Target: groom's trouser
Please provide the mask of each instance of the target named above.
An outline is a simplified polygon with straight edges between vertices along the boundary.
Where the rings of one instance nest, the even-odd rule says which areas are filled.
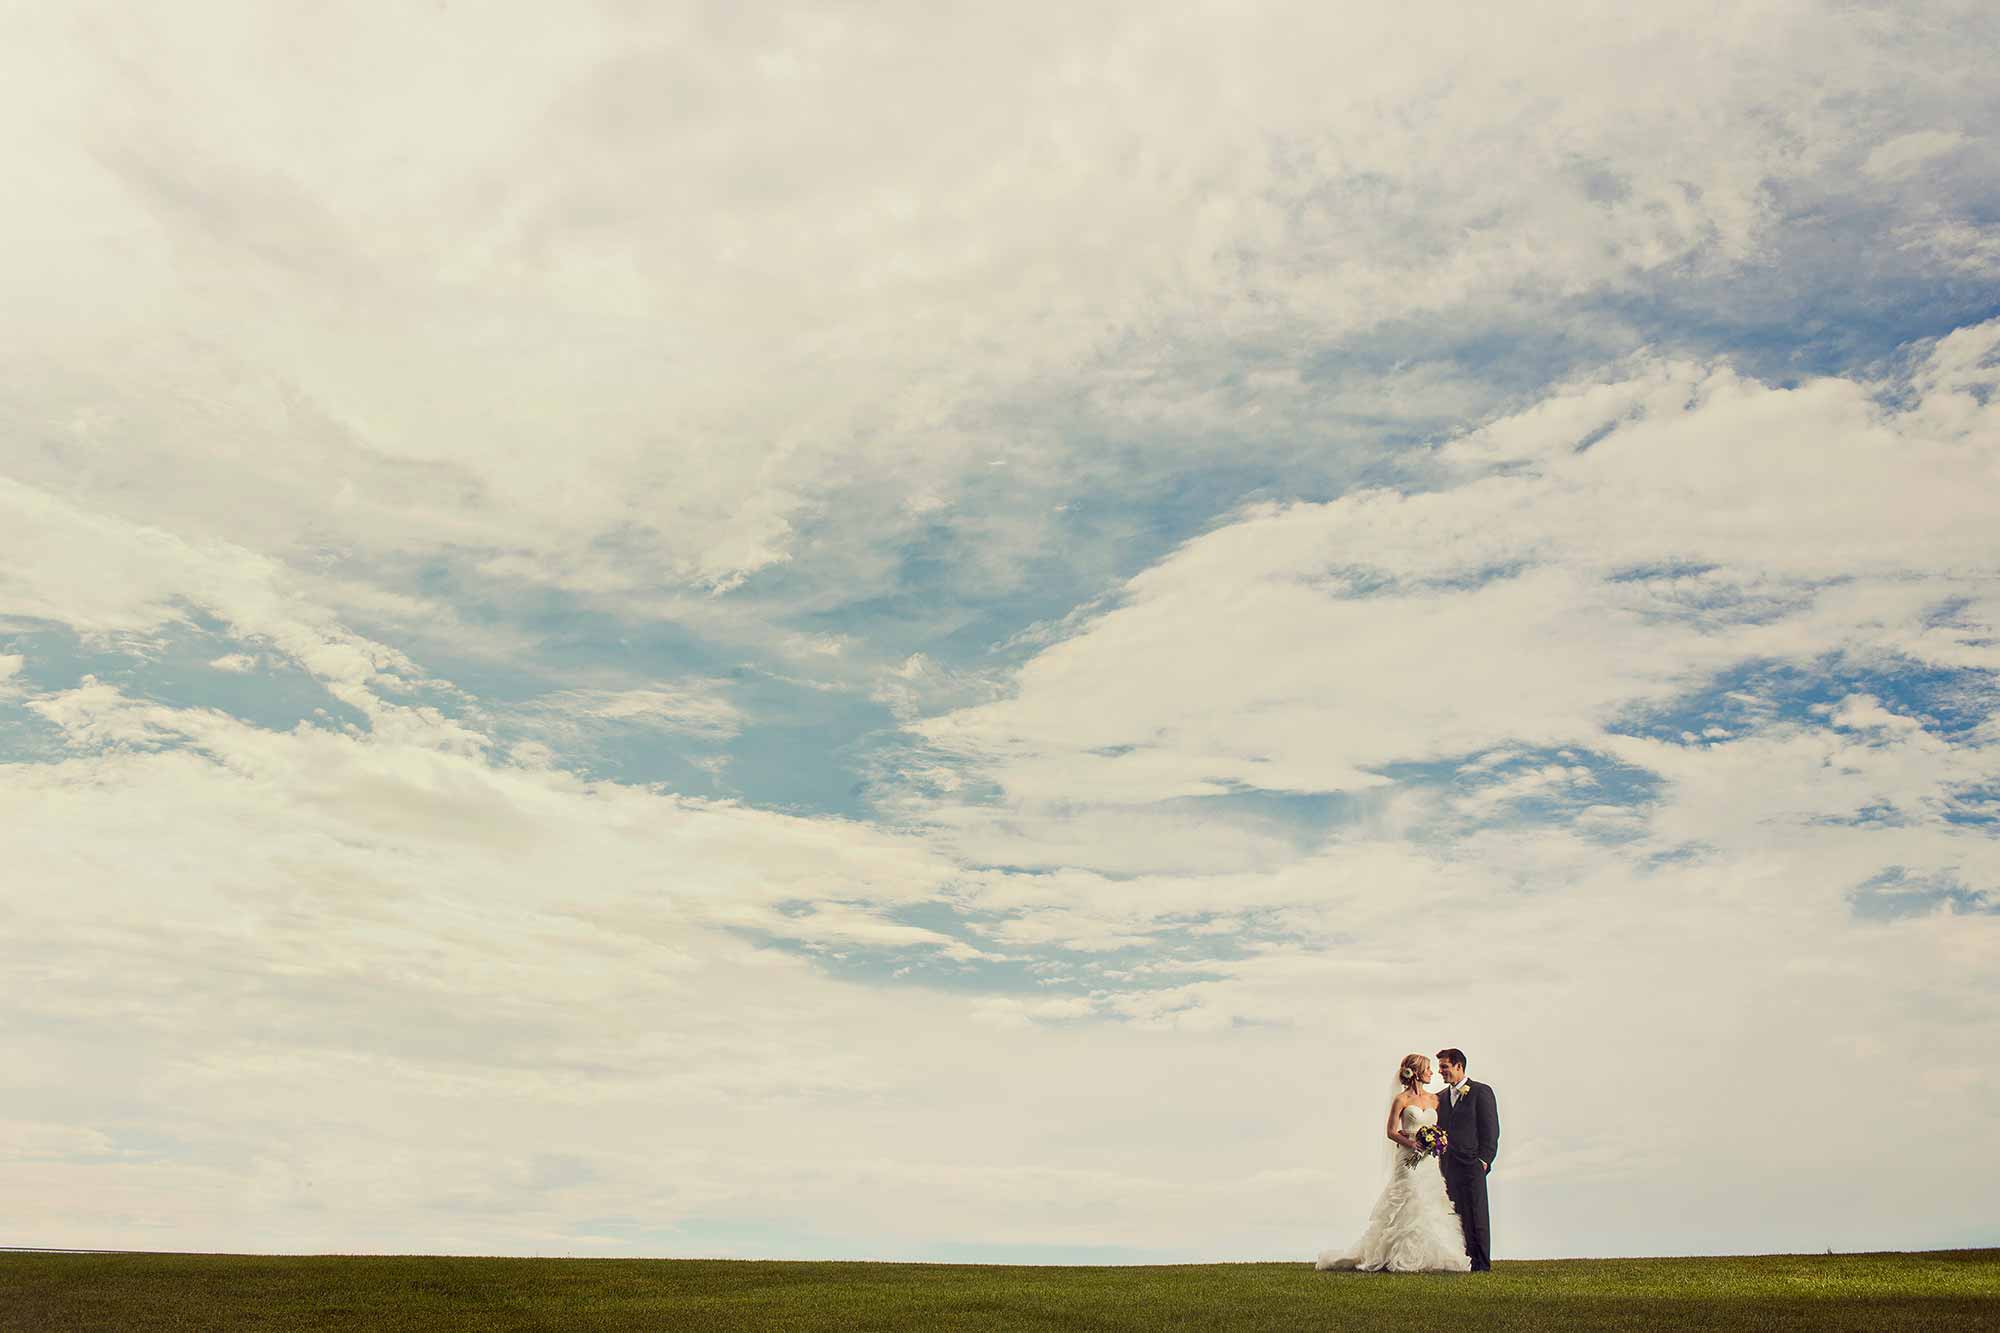
[[[1477,1162],[1462,1163],[1448,1157],[1442,1163],[1446,1188],[1460,1219],[1467,1254],[1473,1272],[1490,1270],[1490,1226],[1486,1172]]]

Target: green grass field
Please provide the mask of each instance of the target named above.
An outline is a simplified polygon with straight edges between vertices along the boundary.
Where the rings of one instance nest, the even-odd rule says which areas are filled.
[[[1405,1329],[1447,1321],[1469,1329],[1851,1329],[1856,1331],[2000,1328],[2000,1249],[1899,1254],[1502,1262],[1482,1276],[1319,1274],[1303,1262],[1118,1268],[681,1260],[0,1253],[0,1329],[45,1332],[90,1329],[284,1330],[899,1329]]]

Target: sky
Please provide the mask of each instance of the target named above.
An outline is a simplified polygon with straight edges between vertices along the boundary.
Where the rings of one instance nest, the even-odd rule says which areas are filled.
[[[1359,1234],[1380,1181],[1382,1111],[1400,1058],[1455,1045],[1497,1093],[1504,1136],[1490,1187],[1498,1258],[1993,1246],[1997,1159],[1959,1149],[2000,1129],[2000,446],[2000,14],[1987,4],[1484,5],[352,4],[8,4],[0,89],[0,773],[0,1242],[152,1250],[1132,1262],[1308,1259]]]

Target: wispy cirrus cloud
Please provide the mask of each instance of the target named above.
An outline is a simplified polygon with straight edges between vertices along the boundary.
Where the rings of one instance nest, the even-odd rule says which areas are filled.
[[[260,24],[139,8],[115,26],[49,15],[22,37],[72,80],[25,79],[13,93],[50,132],[11,149],[45,184],[16,223],[46,239],[45,263],[15,276],[16,306],[44,335],[13,383],[14,410],[63,444],[17,461],[27,478],[115,510],[143,495],[146,516],[281,554],[467,551],[466,570],[502,586],[524,578],[637,608],[670,583],[721,587],[808,557],[834,579],[870,578],[872,538],[913,536],[938,514],[971,569],[998,519],[977,481],[997,458],[1031,499],[1093,476],[1098,460],[1014,422],[1024,405],[1080,404],[1078,425],[1118,433],[1159,461],[1188,460],[1204,427],[1305,469],[1331,444],[1366,449],[1369,425],[1474,411],[1521,369],[1452,350],[1446,329],[1556,327],[1586,347],[1622,341],[1631,324],[1602,305],[1684,265],[1717,278],[1767,262],[1790,209],[1856,214],[1836,249],[1902,221],[1921,230],[1981,225],[1956,202],[1994,177],[1989,155],[1968,141],[1957,169],[1915,193],[1859,170],[1863,162],[1940,161],[1988,95],[1943,54],[1971,40],[1899,29],[1878,15],[1768,6],[1698,30],[1584,8],[1560,25],[1369,18],[1302,6],[1239,23],[1116,8],[1028,29],[912,11],[840,19],[783,9],[732,25],[603,11],[532,40],[533,14],[441,15],[389,38],[362,15],[282,49],[319,51],[303,98]],[[494,63],[440,80],[435,53],[465,47],[472,27]],[[1007,508],[1025,553],[1051,534],[1047,505]],[[103,219],[116,248],[55,225],[80,211]],[[180,325],[156,322],[123,292],[163,294]],[[910,105],[959,110],[908,138]],[[814,511],[831,497],[859,521],[826,528]],[[77,289],[101,293],[93,320],[69,316]],[[87,461],[116,447],[123,484]],[[1369,365],[1366,333],[1396,364]]]
[[[697,682],[675,689],[645,688],[624,689],[566,690],[536,700],[529,710],[543,725],[556,728],[608,724],[646,727],[722,738],[741,728],[742,714],[718,688],[719,682]]]

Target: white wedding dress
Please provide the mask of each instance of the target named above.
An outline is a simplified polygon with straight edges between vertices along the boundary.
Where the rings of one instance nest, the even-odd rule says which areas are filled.
[[[1437,1159],[1425,1157],[1412,1161],[1409,1153],[1397,1149],[1389,1180],[1373,1207],[1364,1235],[1350,1249],[1322,1251],[1315,1264],[1316,1269],[1407,1272],[1436,1271],[1466,1272],[1470,1268],[1460,1222],[1448,1196]],[[1401,1112],[1401,1130],[1405,1135],[1437,1122],[1436,1109],[1410,1105]]]

